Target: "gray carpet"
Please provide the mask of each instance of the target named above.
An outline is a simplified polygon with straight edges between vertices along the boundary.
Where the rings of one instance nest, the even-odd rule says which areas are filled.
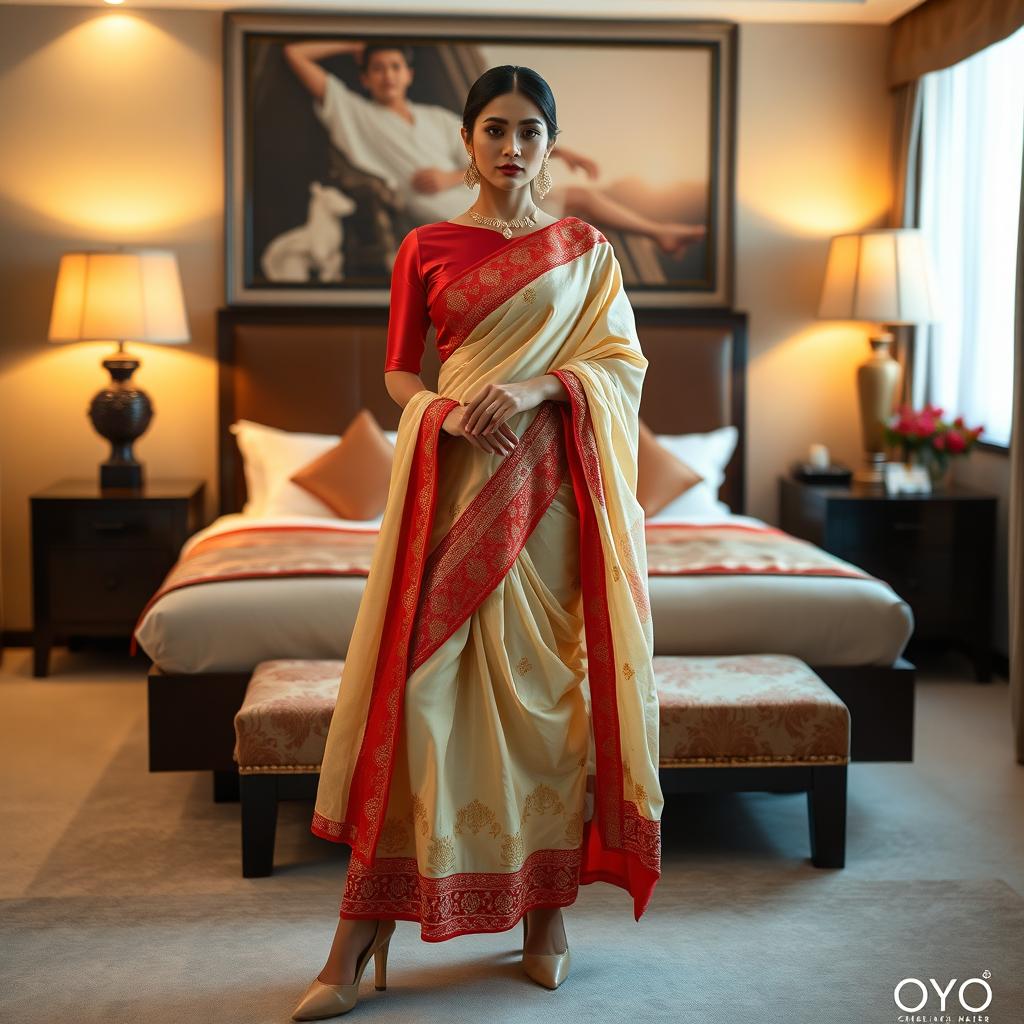
[[[965,980],[988,970],[994,995],[987,1024],[1021,1022],[1024,903],[1020,896],[1021,767],[1008,760],[1004,688],[933,680],[919,689],[918,756],[913,765],[851,765],[847,863],[844,870],[819,870],[810,865],[805,797],[795,794],[671,796],[664,812],[663,877],[641,922],[634,922],[627,893],[603,883],[586,886],[564,916],[573,958],[570,978],[554,993],[528,981],[518,965],[522,930],[425,944],[414,923],[399,922],[389,958],[389,989],[375,992],[369,967],[352,1020],[524,1023],[546,1012],[561,1021],[751,1022],[897,1024],[893,985],[904,977]],[[11,781],[1,795],[5,826],[0,835],[0,1020],[23,1024],[69,1022],[208,1024],[286,1022],[296,1001],[322,965],[334,930],[348,850],[309,834],[310,803],[286,803],[281,810],[274,876],[244,880],[240,874],[238,804],[213,804],[207,774],[147,772],[143,681],[137,678],[32,682],[25,672],[0,678],[0,759]],[[957,737],[971,756],[950,757]]]
[[[892,1022],[897,1018],[891,990],[905,976],[965,979],[989,969],[995,997],[987,1012],[992,1022],[1016,1022],[1024,1002],[1019,946],[1024,927],[1022,900],[1001,881],[851,882],[824,876],[781,887],[701,872],[662,879],[649,912],[633,923],[624,899],[599,883],[585,887],[565,918],[574,960],[569,978],[555,993],[539,988],[518,967],[521,930],[425,944],[412,923],[400,922],[389,954],[388,990],[375,992],[368,968],[352,1019],[383,1021],[525,1021],[547,1010],[563,1022],[624,1021]],[[332,935],[331,894],[268,889],[255,879],[251,891],[180,896],[110,894],[67,898],[39,897],[5,901],[2,911],[4,1019],[24,1024],[70,1022],[189,1024],[282,1022],[320,965]]]

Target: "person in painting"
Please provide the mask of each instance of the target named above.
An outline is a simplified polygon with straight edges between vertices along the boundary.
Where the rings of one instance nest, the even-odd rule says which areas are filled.
[[[398,920],[417,922],[421,939],[432,942],[523,926],[522,968],[531,981],[556,990],[567,977],[571,954],[561,910],[576,901],[579,885],[603,881],[626,891],[638,922],[660,877],[659,707],[655,688],[643,510],[635,497],[639,402],[647,368],[617,258],[603,233],[575,215],[554,218],[539,208],[557,133],[555,101],[545,80],[530,68],[505,65],[485,71],[468,93],[460,135],[469,161],[464,183],[480,192],[459,216],[414,227],[402,240],[393,272],[384,372],[388,394],[402,407],[388,500],[346,657],[322,763],[311,831],[351,847],[335,937],[324,967],[293,1011],[294,1020],[322,1019],[354,1008],[363,970],[373,956],[377,989],[385,989],[388,948]],[[430,324],[442,359],[436,392],[418,376]]]
[[[412,48],[384,41],[369,44],[353,40],[318,41],[287,43],[283,49],[286,62],[312,96],[314,111],[334,145],[358,168],[381,179],[398,194],[411,219],[419,223],[455,217],[464,209],[465,154],[460,139],[462,118],[443,106],[415,102],[406,97],[414,75]],[[570,212],[608,226],[652,237],[662,251],[678,257],[707,233],[703,225],[655,220],[627,207],[598,189],[575,183],[553,188],[543,201],[543,210],[556,217]],[[351,53],[360,64],[361,81],[370,98],[359,95],[318,62],[339,53]],[[560,145],[552,155],[564,161],[570,169],[581,167],[594,179],[598,168],[592,159]]]

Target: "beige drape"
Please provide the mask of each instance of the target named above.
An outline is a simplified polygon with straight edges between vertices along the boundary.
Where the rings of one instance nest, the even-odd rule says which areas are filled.
[[[892,23],[889,30],[888,84],[891,89],[915,80],[925,73],[952,65],[1010,35],[1024,24],[1024,0],[927,0]]]
[[[893,137],[891,155],[894,184],[889,227],[919,227],[920,144],[922,115],[920,82],[916,79],[901,85],[892,92],[893,110]],[[924,396],[915,394],[914,380],[920,376],[926,351],[928,325],[902,325],[891,328],[897,338],[893,354],[902,371],[898,404],[918,405]]]
[[[1024,171],[1022,171],[1021,199],[1019,212],[1015,320],[1015,361],[1013,387],[1013,407],[1011,432],[1008,525],[1009,672],[1011,707],[1017,761],[1024,764]]]

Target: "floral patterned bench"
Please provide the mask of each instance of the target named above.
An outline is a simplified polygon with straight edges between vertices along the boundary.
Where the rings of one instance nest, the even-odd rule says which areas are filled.
[[[812,860],[817,867],[843,867],[845,861],[846,779],[850,747],[850,715],[845,703],[803,662],[795,656],[776,654],[653,657],[660,707],[659,765],[664,793],[750,790],[807,792]],[[235,716],[235,755],[240,777],[243,876],[254,877],[272,874],[278,799],[312,799],[344,663],[340,660],[277,659],[260,663],[254,671],[242,706]]]

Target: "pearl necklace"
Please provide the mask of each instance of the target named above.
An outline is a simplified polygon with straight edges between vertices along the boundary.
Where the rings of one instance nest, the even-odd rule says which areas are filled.
[[[512,237],[512,228],[532,226],[536,224],[536,207],[535,212],[528,216],[506,220],[494,217],[484,217],[471,208],[468,212],[472,218],[481,224],[499,228],[504,237],[508,239]]]

